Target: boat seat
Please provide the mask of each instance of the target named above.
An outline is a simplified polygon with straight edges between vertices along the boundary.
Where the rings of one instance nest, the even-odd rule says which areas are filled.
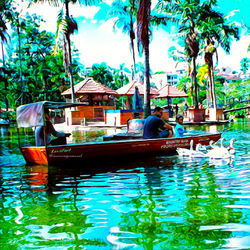
[[[142,134],[134,133],[119,133],[117,134],[108,136],[104,136],[103,139],[103,141],[107,141],[120,140],[126,140],[139,139],[143,139]]]

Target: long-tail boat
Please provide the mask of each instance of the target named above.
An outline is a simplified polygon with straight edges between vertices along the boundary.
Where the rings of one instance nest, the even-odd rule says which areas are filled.
[[[197,134],[186,136],[180,138],[170,137],[172,138],[149,139],[144,139],[136,136],[131,140],[131,136],[125,137],[114,136],[112,140],[97,142],[89,142],[75,143],[63,145],[48,145],[45,138],[45,146],[21,146],[19,142],[20,149],[26,161],[27,165],[67,165],[72,166],[75,164],[80,167],[84,167],[85,163],[90,161],[112,159],[131,158],[129,157],[136,156],[163,155],[175,154],[177,148],[190,148],[190,141],[193,140],[194,146],[199,143],[203,145],[208,145],[211,140],[215,142],[219,140],[222,134],[218,133],[204,133],[202,134]],[[32,127],[45,126],[45,120],[44,109],[63,109],[77,106],[80,104],[74,103],[76,104],[69,103],[44,101],[20,106],[17,109],[17,123],[18,131],[21,127],[25,128]],[[44,135],[46,138],[46,131],[44,128]]]

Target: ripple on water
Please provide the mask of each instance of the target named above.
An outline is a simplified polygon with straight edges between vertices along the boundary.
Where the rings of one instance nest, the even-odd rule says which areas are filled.
[[[231,128],[224,132],[227,144],[232,137],[239,137],[235,144],[236,154],[232,163],[223,160],[211,161],[207,159],[192,159],[175,156],[165,157],[154,157],[144,160],[135,160],[130,163],[119,163],[107,170],[101,171],[102,165],[98,166],[99,171],[87,173],[80,169],[68,168],[36,166],[29,167],[22,165],[18,154],[6,154],[6,161],[1,154],[0,159],[0,183],[1,199],[0,214],[3,214],[1,222],[0,243],[7,246],[16,246],[21,249],[35,248],[52,249],[58,248],[110,249],[231,249],[249,249],[250,222],[249,218],[249,189],[249,169],[248,136],[245,129],[241,132],[231,132]]]

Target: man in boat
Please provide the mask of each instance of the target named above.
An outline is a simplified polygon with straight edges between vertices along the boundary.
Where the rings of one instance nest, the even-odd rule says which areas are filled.
[[[72,134],[68,133],[60,132],[56,131],[53,125],[50,120],[49,110],[47,109],[44,110],[44,111],[46,123],[45,127],[46,131],[47,144],[50,145],[64,145],[68,142],[66,142],[66,137],[70,136]],[[44,138],[44,126],[41,126],[37,128],[35,132],[36,146],[43,146],[45,145]],[[58,138],[52,140],[51,137],[52,134],[54,136]]]
[[[163,113],[163,109],[160,107],[156,107],[154,110],[153,114],[147,117],[144,124],[143,129],[143,137],[144,139],[157,138],[164,138],[171,137],[173,134],[173,130],[172,126],[171,126],[162,119],[161,118]]]

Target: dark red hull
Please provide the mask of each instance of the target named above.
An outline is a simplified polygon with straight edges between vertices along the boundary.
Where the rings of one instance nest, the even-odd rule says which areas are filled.
[[[221,134],[209,134],[178,138],[156,139],[152,139],[144,140],[146,139],[131,140],[111,141],[87,143],[63,145],[61,146],[48,146],[47,149],[44,147],[20,147],[27,164],[34,165],[72,165],[73,163],[82,164],[89,160],[112,159],[112,158],[141,155],[167,155],[176,153],[176,148],[180,147],[183,148],[189,148],[191,139],[194,141],[194,146],[199,143],[203,145],[208,145],[210,140],[217,141],[221,138]]]

